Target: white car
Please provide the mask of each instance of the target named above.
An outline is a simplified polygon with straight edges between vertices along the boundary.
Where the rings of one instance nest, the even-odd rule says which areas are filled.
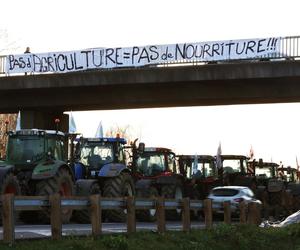
[[[242,186],[219,186],[221,187],[216,187],[212,189],[207,198],[211,199],[213,203],[213,210],[218,213],[222,213],[224,212],[223,207],[223,202],[226,201],[230,201],[231,207],[231,211],[235,213],[236,211],[238,214],[239,210],[238,209],[240,202],[244,201],[247,203],[254,202],[262,205],[261,201],[254,198],[254,194],[250,188]]]

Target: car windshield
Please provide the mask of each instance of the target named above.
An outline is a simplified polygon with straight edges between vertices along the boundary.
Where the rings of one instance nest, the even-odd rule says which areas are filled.
[[[94,167],[98,167],[105,164],[109,163],[113,161],[113,148],[111,144],[88,144],[84,145],[81,149],[80,158],[80,160],[84,165]]]
[[[226,188],[222,189],[219,188],[219,189],[212,190],[212,195],[217,196],[226,196],[224,197],[234,196],[238,194],[239,192],[239,190],[234,189],[230,189]]]
[[[165,162],[163,153],[151,153],[145,152],[142,156],[141,154],[137,160],[137,171],[146,176],[154,176],[164,171],[165,171],[165,166],[164,162]]]
[[[23,163],[21,164],[27,163],[29,164],[37,161],[44,157],[45,153],[44,146],[45,148],[45,143],[44,137],[38,136],[21,136],[15,137],[11,136],[9,139],[7,149],[7,161],[17,164]]]

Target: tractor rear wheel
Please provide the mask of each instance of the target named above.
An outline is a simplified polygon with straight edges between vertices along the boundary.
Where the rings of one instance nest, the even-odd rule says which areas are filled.
[[[113,177],[106,180],[104,184],[103,192],[103,196],[106,197],[123,197],[134,196],[135,194],[134,185],[132,177],[127,173],[121,173],[119,176]],[[119,210],[113,209],[115,210],[107,210],[105,214],[105,218],[113,222],[125,222],[126,220],[127,209],[117,209]]]
[[[39,181],[36,186],[36,195],[43,196],[48,196],[53,194],[58,193],[63,197],[68,197],[74,195],[74,190],[72,177],[68,170],[63,168],[61,168],[56,174],[54,177],[47,179]],[[69,222],[72,215],[72,209],[62,209],[61,213],[62,219],[62,223],[67,223]],[[45,210],[39,213],[39,220],[45,222],[49,222],[50,217],[49,210]]]
[[[86,209],[82,210],[80,210],[74,211],[73,217],[75,221],[81,223],[90,224],[91,222],[90,214],[90,210]],[[101,194],[101,190],[99,184],[95,182],[95,183],[92,184],[89,191],[86,195],[87,196],[89,196],[95,194]]]
[[[183,198],[183,194],[181,186],[177,185],[167,185],[162,187],[161,194],[164,198],[169,199],[181,199]],[[181,209],[177,209],[173,210],[166,210],[166,219],[171,220],[175,220],[180,219],[182,211]]]
[[[0,195],[7,194],[21,195],[21,189],[18,181],[16,177],[12,174],[7,174],[4,178],[4,179],[1,185],[0,186]],[[2,225],[2,212],[0,212],[0,222]],[[18,217],[17,213],[16,215],[16,219]]]
[[[137,210],[137,212],[136,212],[138,220],[143,221],[152,222],[156,220],[156,209],[149,209],[147,210]],[[157,198],[159,195],[157,189],[154,187],[150,187],[148,190],[138,191],[136,196],[139,198]]]

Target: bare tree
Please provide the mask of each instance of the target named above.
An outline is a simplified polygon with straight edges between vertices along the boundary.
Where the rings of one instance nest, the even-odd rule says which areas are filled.
[[[8,31],[4,29],[0,29],[0,55],[12,53],[13,52],[20,48],[21,47],[17,45],[17,42],[10,39]]]
[[[7,141],[7,139],[6,130],[10,131],[11,130],[15,130],[16,126],[17,116],[17,114],[0,114],[0,154],[2,158],[5,154],[5,152]]]
[[[126,124],[128,125],[123,126],[117,125],[111,127],[106,131],[105,135],[108,137],[116,137],[118,133],[118,135],[122,138],[124,138],[126,139],[128,143],[133,142],[136,137],[136,131],[131,127],[133,126]]]

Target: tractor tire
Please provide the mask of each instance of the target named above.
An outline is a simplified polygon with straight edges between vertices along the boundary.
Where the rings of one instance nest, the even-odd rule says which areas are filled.
[[[122,173],[118,176],[107,179],[104,183],[103,192],[103,197],[119,197],[134,196],[135,194],[134,183],[132,177],[127,173]],[[116,209],[112,210],[107,210],[105,213],[105,217],[108,221],[115,222],[125,222],[126,220],[127,213],[127,209]]]
[[[164,198],[169,199],[182,199],[183,197],[182,187],[178,185],[167,185],[162,187],[161,194]],[[173,210],[166,210],[166,219],[169,220],[177,220],[181,218],[182,210],[180,209],[177,209]]]
[[[36,185],[36,195],[41,196],[48,196],[53,194],[58,193],[63,197],[73,196],[74,194],[74,190],[72,177],[68,170],[61,168],[56,174],[54,177],[47,179],[39,181]],[[72,215],[72,209],[62,209],[61,213],[62,223],[69,223],[70,219]],[[48,209],[42,211],[38,213],[38,218],[40,222],[49,222],[50,220],[50,214]]]
[[[152,222],[156,221],[156,209],[151,209],[147,210],[137,210],[136,213],[137,219],[140,221]],[[145,190],[141,191],[137,191],[136,197],[139,198],[156,198],[159,196],[157,188],[151,187],[146,191]]]
[[[73,214],[72,220],[73,220],[79,223],[90,224],[91,222],[90,211],[89,209],[86,209],[82,210],[75,210]],[[95,183],[91,185],[89,192],[89,193],[85,195],[88,196],[95,194],[101,194],[101,190],[99,184],[97,183]]]
[[[12,174],[7,174],[4,178],[3,182],[0,186],[0,195],[7,194],[21,195],[21,189],[18,181],[16,177]],[[0,223],[2,226],[2,212],[0,209]],[[15,221],[17,221],[18,215],[18,213],[15,213]]]

